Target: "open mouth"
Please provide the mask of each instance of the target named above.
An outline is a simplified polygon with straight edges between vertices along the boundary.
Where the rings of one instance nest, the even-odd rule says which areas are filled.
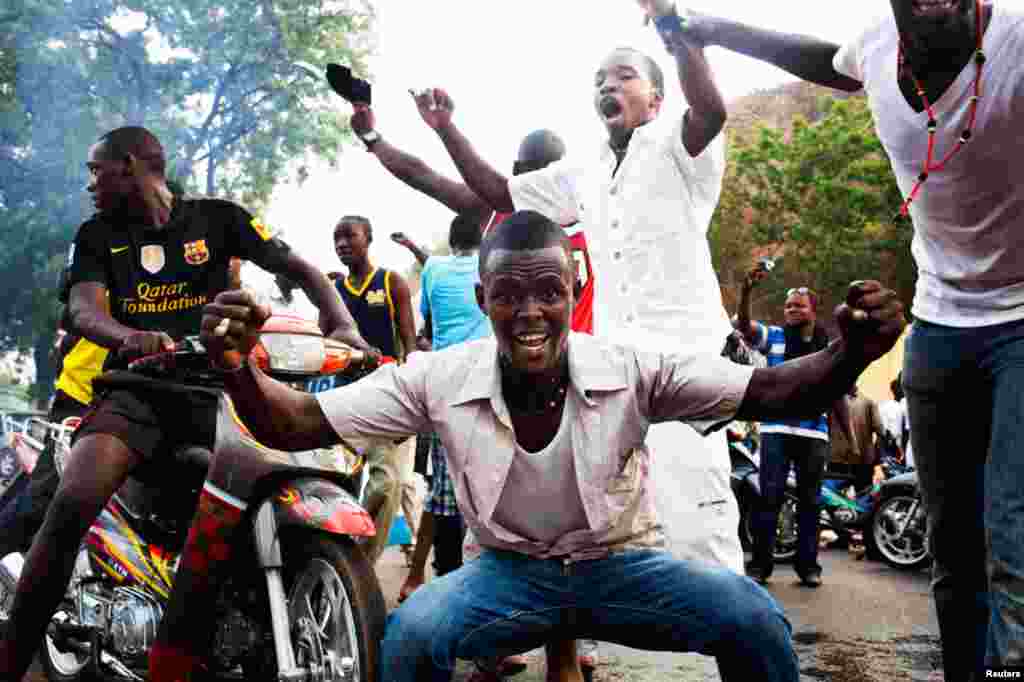
[[[622,114],[623,110],[621,103],[618,100],[611,96],[604,96],[599,102],[599,109],[603,117],[607,120],[616,118]]]
[[[961,4],[960,0],[914,0],[911,4],[912,10],[915,16],[924,17],[930,17],[946,15],[959,10]]]
[[[519,334],[514,337],[517,343],[528,350],[538,350],[543,348],[549,338],[547,334],[539,333],[526,333]]]

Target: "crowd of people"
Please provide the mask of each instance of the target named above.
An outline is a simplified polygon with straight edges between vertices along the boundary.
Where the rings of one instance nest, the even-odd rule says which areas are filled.
[[[507,176],[479,156],[456,122],[452,95],[437,87],[412,94],[419,113],[453,159],[463,181],[449,180],[383,136],[369,101],[354,101],[351,128],[392,176],[454,210],[447,256],[431,256],[401,232],[391,236],[422,262],[422,329],[416,330],[410,284],[399,273],[373,265],[371,219],[342,216],[331,237],[345,273],[323,274],[234,202],[171,193],[162,143],[146,129],[124,126],[104,135],[89,151],[89,188],[97,213],[80,227],[68,258],[65,327],[77,337],[65,357],[51,416],[84,415],[62,479],[45,453],[26,491],[0,513],[3,550],[28,552],[0,649],[0,680],[23,676],[70,577],[80,540],[107,501],[129,476],[153,477],[182,442],[181,420],[195,425],[188,439],[212,447],[216,405],[223,390],[256,439],[285,450],[351,444],[367,452],[371,476],[364,501],[378,532],[364,547],[368,562],[378,560],[399,507],[414,530],[409,572],[381,643],[381,680],[449,680],[457,659],[477,660],[482,680],[522,670],[521,653],[545,645],[549,680],[579,680],[591,657],[577,657],[576,637],[714,656],[723,679],[798,680],[799,670],[785,613],[768,589],[776,521],[789,468],[797,471],[799,539],[794,567],[804,586],[821,586],[815,498],[830,455],[863,486],[877,478],[878,447],[915,462],[927,513],[946,680],[981,680],[981,670],[1024,665],[1024,519],[1014,446],[1020,428],[1016,352],[1024,352],[1024,261],[1014,256],[1014,227],[1024,196],[1012,180],[1020,137],[1012,132],[1021,99],[1018,58],[1024,47],[1024,14],[977,0],[892,0],[893,13],[844,46],[675,9],[667,0],[640,0],[676,66],[669,80],[653,58],[630,48],[614,48],[594,69],[593,107],[607,133],[589,150],[569,150],[551,130],[528,133]],[[893,347],[905,329],[903,306],[886,286],[869,279],[853,282],[835,314],[838,337],[826,337],[813,288],[787,291],[781,327],[751,319],[750,294],[768,272],[760,264],[745,278],[734,325],[725,311],[706,236],[724,178],[726,107],[703,51],[715,45],[772,63],[805,80],[848,91],[864,89],[905,201],[898,210],[914,222],[913,255],[920,271],[903,373],[891,389],[907,405],[875,405],[855,392],[859,374]],[[248,260],[302,289],[318,309],[323,334],[396,361],[355,382],[315,394],[292,390],[244,361],[270,309],[237,283],[238,261]],[[247,514],[246,501],[228,493],[227,476],[243,463],[214,460],[150,657],[151,680],[186,681],[196,674],[213,625],[203,612],[218,590],[232,535]],[[744,566],[723,425],[735,419],[761,422],[761,505],[755,513],[753,558]],[[197,332],[225,378],[222,390],[169,385],[124,373],[128,360],[172,348],[177,339]],[[417,440],[428,445],[432,487],[421,513],[412,480]],[[737,335],[767,358],[765,368],[734,361],[726,351]],[[661,114],[666,90],[678,86],[690,106],[680,118]]]

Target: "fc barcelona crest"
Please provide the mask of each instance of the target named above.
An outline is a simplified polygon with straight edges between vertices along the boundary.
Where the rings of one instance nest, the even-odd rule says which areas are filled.
[[[144,245],[140,251],[140,255],[141,265],[143,269],[152,274],[159,272],[165,266],[165,253],[162,245]]]
[[[199,241],[188,242],[184,244],[184,258],[187,263],[194,266],[203,264],[209,260],[209,252],[205,240],[197,240]]]

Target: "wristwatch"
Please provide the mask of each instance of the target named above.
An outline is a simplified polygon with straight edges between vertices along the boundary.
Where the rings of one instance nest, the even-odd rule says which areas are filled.
[[[363,141],[368,151],[372,150],[373,146],[383,138],[376,130],[371,130],[363,134],[358,134],[359,138]]]

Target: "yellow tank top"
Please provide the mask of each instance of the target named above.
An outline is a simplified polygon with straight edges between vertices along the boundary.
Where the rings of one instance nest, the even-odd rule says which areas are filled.
[[[91,403],[93,393],[92,386],[92,379],[100,373],[109,350],[99,346],[82,337],[75,345],[69,353],[64,358],[62,370],[55,387],[86,406]]]

